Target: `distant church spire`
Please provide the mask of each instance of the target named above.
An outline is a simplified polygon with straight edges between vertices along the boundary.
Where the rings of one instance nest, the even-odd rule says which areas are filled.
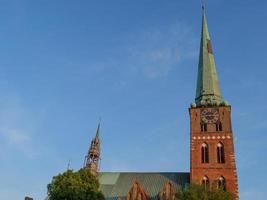
[[[100,121],[99,123],[96,132],[96,134],[92,141],[91,140],[91,144],[87,154],[85,158],[84,167],[85,168],[89,170],[93,175],[97,176],[99,171],[100,155],[100,135],[99,137],[100,131]]]
[[[198,70],[198,75],[195,102],[197,106],[215,105],[219,105],[222,101],[222,97],[219,84],[214,58],[211,42],[211,40],[209,34],[207,22],[205,14],[204,5],[202,1],[202,11],[203,9],[202,18],[202,30],[201,37],[200,50]]]

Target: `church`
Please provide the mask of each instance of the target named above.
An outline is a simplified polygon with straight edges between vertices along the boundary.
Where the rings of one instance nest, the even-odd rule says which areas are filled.
[[[101,139],[100,138],[100,123],[98,126],[95,136],[92,141],[87,155],[85,159],[84,167],[97,177],[100,183],[100,188],[107,200],[151,200],[155,199],[166,200],[174,200],[176,191],[180,187],[184,187],[191,183],[196,183],[201,184],[205,187],[209,187],[215,185],[235,194],[237,200],[238,198],[238,180],[235,160],[233,136],[231,121],[231,105],[223,99],[220,89],[218,77],[206,18],[204,9],[203,7],[201,37],[197,80],[195,102],[191,104],[189,109],[190,121],[190,172],[153,172],[149,173],[137,172],[100,172],[99,169]]]

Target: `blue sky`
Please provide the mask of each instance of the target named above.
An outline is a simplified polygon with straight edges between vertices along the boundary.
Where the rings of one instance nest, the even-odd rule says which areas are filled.
[[[94,136],[99,117],[102,117],[101,137],[102,141],[102,152],[101,171],[189,171],[189,122],[188,107],[194,99],[196,81],[201,22],[200,2],[195,0],[178,1],[174,0],[138,0],[134,1],[116,0],[77,0],[73,1],[67,0],[48,1],[0,0],[0,160],[0,200],[9,199],[16,200],[23,199],[26,194],[41,200],[46,196],[46,186],[53,176],[65,170],[70,159],[71,167],[76,170],[81,167],[91,139]],[[235,147],[239,181],[240,196],[242,200],[266,199],[266,182],[267,120],[266,115],[267,41],[266,36],[267,2],[263,0],[254,1],[250,0],[206,0],[207,18],[223,95],[232,105],[232,119],[235,138]]]

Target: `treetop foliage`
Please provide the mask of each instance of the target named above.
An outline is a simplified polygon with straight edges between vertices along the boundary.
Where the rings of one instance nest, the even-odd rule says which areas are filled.
[[[47,186],[48,192],[48,199],[51,200],[104,200],[104,196],[103,195],[99,189],[99,183],[98,181],[88,170],[84,169],[80,169],[79,171],[75,172],[71,171],[73,170],[68,170],[62,174],[53,177],[52,182]]]
[[[191,184],[189,187],[182,189],[179,190],[176,195],[176,200],[235,200],[234,196],[233,194],[226,191],[221,188],[217,189],[218,188],[211,188],[209,189],[204,187],[200,185],[195,184]]]

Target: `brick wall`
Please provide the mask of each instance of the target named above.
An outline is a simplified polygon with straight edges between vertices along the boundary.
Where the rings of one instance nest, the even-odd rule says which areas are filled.
[[[210,184],[217,185],[218,178],[223,177],[225,180],[227,190],[235,194],[238,200],[238,188],[236,167],[234,149],[233,136],[231,124],[231,106],[225,106],[223,107],[216,107],[219,113],[219,120],[222,124],[222,131],[216,131],[216,125],[213,123],[207,123],[207,131],[205,132],[201,131],[201,123],[203,123],[201,120],[201,112],[203,108],[189,108],[190,118],[190,174],[191,182],[201,183],[204,176],[208,177]],[[208,145],[209,155],[209,163],[202,163],[201,156],[201,148],[203,143],[205,143]],[[217,146],[220,142],[224,147],[224,153],[225,163],[217,163]]]

